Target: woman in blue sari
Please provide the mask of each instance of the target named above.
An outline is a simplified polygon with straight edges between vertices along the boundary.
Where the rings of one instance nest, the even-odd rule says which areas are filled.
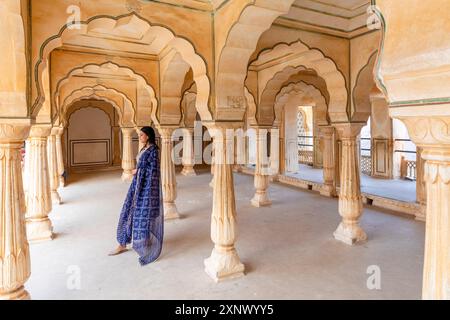
[[[117,229],[117,239],[119,246],[109,255],[116,255],[127,251],[127,244],[132,243],[132,248],[139,254],[139,261],[141,265],[146,265],[156,260],[159,256],[161,252],[163,240],[163,230],[164,218],[162,202],[162,195],[160,181],[160,170],[159,149],[156,144],[156,138],[155,131],[150,127],[143,127],[139,135],[140,142],[145,145],[140,151],[137,157],[137,167],[133,172],[134,176],[121,212]]]

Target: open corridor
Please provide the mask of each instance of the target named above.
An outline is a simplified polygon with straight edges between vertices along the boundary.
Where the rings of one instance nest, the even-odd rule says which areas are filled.
[[[145,267],[139,266],[137,253],[130,251],[115,257],[106,256],[115,246],[116,223],[129,185],[120,181],[121,171],[111,171],[71,175],[67,187],[59,189],[64,204],[55,207],[50,216],[54,226],[55,240],[30,245],[32,267],[31,278],[25,285],[33,299],[421,299],[425,225],[421,222],[384,212],[373,207],[364,209],[361,225],[368,235],[369,241],[355,246],[349,246],[334,239],[333,234],[341,219],[338,213],[338,199],[327,198],[313,192],[304,191],[278,184],[270,184],[269,195],[273,203],[271,207],[257,208],[251,206],[250,201],[254,193],[253,178],[247,175],[235,174],[235,189],[238,224],[237,251],[246,268],[246,277],[215,284],[204,271],[203,260],[209,256],[213,247],[210,237],[210,217],[212,201],[211,176],[208,169],[194,178],[177,175],[178,191],[177,206],[182,217],[178,220],[166,222],[163,252],[157,261]],[[367,285],[369,266],[379,266],[381,273],[381,290],[368,290]],[[80,288],[76,289],[74,278],[80,274]]]

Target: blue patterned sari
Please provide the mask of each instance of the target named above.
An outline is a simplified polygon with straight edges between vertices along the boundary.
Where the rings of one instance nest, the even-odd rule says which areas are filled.
[[[132,242],[132,247],[140,256],[139,261],[141,265],[146,265],[156,260],[159,256],[162,249],[164,226],[164,218],[162,202],[162,194],[160,180],[160,169],[159,150],[157,146],[152,145],[141,154],[137,167],[137,172],[133,179],[120,215],[119,223],[117,229],[117,240],[122,247]]]

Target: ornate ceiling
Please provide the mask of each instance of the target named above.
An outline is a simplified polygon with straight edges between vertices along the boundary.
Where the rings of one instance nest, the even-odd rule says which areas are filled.
[[[292,6],[290,12],[274,21],[276,25],[280,25],[288,27],[314,31],[333,35],[348,38],[356,36],[369,31],[366,26],[368,17],[367,9],[370,5],[370,0],[296,0]]]

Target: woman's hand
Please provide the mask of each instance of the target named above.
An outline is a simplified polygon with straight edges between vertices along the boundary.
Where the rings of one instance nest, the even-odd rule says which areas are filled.
[[[132,174],[135,175],[136,175],[137,171],[137,169],[133,169],[135,170],[132,170]]]

